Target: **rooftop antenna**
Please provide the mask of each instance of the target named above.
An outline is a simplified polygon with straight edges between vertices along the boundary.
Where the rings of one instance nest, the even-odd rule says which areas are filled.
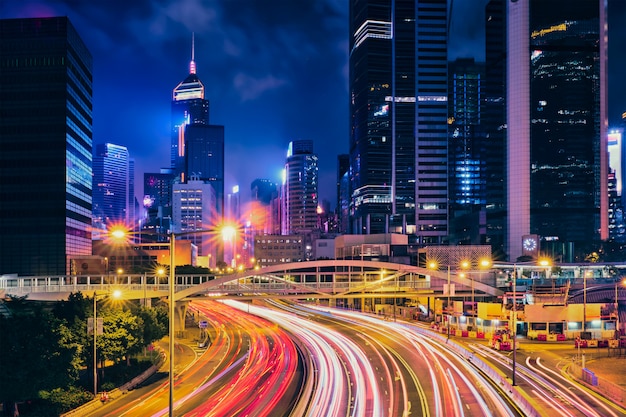
[[[196,70],[195,57],[195,35],[192,31],[192,44],[191,55],[190,70],[190,74],[196,74]]]

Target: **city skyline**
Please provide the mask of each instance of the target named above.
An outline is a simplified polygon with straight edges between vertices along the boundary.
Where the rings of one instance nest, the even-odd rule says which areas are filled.
[[[227,2],[193,0],[160,2],[142,1],[120,10],[117,2],[78,3],[67,0],[27,1],[0,4],[0,18],[68,16],[92,53],[94,61],[94,145],[107,142],[126,146],[136,162],[136,178],[169,166],[170,115],[171,91],[187,75],[191,52],[191,36],[195,33],[197,72],[207,89],[206,96],[211,104],[211,122],[225,127],[226,190],[239,184],[244,202],[249,200],[251,182],[258,177],[279,182],[288,143],[293,140],[313,140],[320,159],[320,201],[328,200],[335,206],[337,155],[348,152],[349,133],[348,100],[348,3],[341,0],[292,4],[284,1],[260,2],[245,1]],[[464,56],[484,60],[484,0],[455,2],[452,15],[449,60]],[[626,81],[618,77],[624,58],[613,52],[626,49],[626,28],[616,22],[626,20],[626,3],[609,0],[609,120],[611,127],[626,108]],[[137,181],[137,199],[141,202],[143,190],[141,181]]]

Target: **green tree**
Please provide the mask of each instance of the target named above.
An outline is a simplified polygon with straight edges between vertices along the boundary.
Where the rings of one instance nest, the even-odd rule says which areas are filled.
[[[141,344],[142,340],[141,319],[127,310],[109,308],[104,310],[101,316],[103,320],[104,333],[98,340],[98,352],[106,359],[119,363],[124,359],[129,360],[131,354],[139,352],[143,346]]]
[[[57,318],[38,303],[30,303],[29,309],[13,309],[14,314],[11,318],[0,317],[0,390],[2,402],[21,401],[37,398],[40,391],[69,386],[77,382],[80,346],[76,344],[70,333],[65,321]]]
[[[142,329],[142,345],[146,346],[164,337],[168,334],[168,312],[161,306],[154,308],[142,308],[134,313],[140,318],[143,323]]]

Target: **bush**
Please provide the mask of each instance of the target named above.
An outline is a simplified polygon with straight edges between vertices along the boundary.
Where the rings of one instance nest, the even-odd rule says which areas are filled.
[[[57,388],[50,391],[41,391],[39,394],[40,400],[34,402],[26,409],[21,410],[23,414],[42,416],[57,416],[73,409],[89,401],[93,398],[93,394],[77,387],[70,387],[66,389]]]

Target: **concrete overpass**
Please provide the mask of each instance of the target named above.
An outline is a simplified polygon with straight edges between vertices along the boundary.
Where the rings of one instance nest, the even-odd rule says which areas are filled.
[[[455,284],[454,298],[468,297],[472,294],[491,296],[500,296],[504,292],[495,287],[495,280],[491,274],[466,274],[462,276],[452,269],[449,275],[447,270],[432,270],[415,266],[396,263],[353,260],[317,260],[306,262],[288,263],[256,269],[247,270],[225,275],[177,275],[175,281],[176,327],[183,326],[187,303],[195,296],[204,296],[215,299],[234,298],[245,300],[257,298],[326,299],[331,300],[344,299],[409,298],[425,297],[429,299],[449,296],[444,291],[447,283]],[[139,299],[166,298],[170,295],[167,279],[148,274],[143,275],[97,276],[0,277],[0,295],[20,297],[38,301],[55,301],[66,300],[70,294],[80,292],[90,297],[97,293],[110,293],[115,289],[121,291],[121,299]]]

